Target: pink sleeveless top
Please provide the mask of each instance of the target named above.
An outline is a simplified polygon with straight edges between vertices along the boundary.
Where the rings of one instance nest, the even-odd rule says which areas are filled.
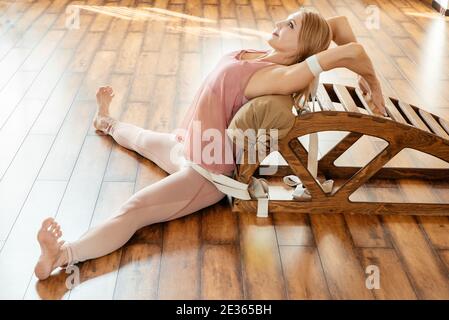
[[[184,143],[183,153],[186,158],[211,172],[219,174],[232,175],[235,168],[235,155],[233,151],[232,142],[225,132],[236,112],[249,100],[244,96],[244,91],[251,76],[258,70],[275,63],[257,60],[239,60],[243,52],[268,52],[260,50],[246,49],[229,52],[222,57],[216,66],[206,78],[197,93],[192,104],[187,110],[180,127],[175,130],[177,140]]]

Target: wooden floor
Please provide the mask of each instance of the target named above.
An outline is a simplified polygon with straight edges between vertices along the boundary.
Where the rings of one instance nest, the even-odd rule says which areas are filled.
[[[378,299],[449,299],[449,217],[439,217],[278,214],[267,219],[258,219],[252,214],[233,214],[226,199],[185,218],[141,229],[125,247],[107,256],[80,265],[81,284],[69,291],[65,284],[67,274],[61,272],[40,283],[31,272],[40,251],[35,236],[41,220],[52,215],[61,223],[66,240],[74,240],[87,230],[114,215],[120,204],[137,191],[168,175],[152,162],[120,147],[108,137],[96,135],[91,125],[95,107],[95,91],[99,85],[111,84],[116,92],[112,108],[112,116],[155,130],[168,132],[176,127],[203,79],[224,53],[242,48],[267,48],[264,38],[274,27],[274,21],[284,18],[301,4],[315,8],[325,16],[347,15],[360,42],[365,45],[374,62],[386,94],[420,106],[449,119],[449,22],[417,0],[308,0],[226,0],[74,1],[80,11],[79,28],[66,28],[68,0],[12,1],[0,0],[0,298],[7,299]],[[376,181],[362,187],[355,198],[430,202],[449,201],[449,185],[418,181]],[[363,156],[379,149],[376,141],[369,140],[345,156],[350,163],[363,162]],[[323,75],[322,80],[354,85],[354,74],[344,70],[336,70]],[[380,271],[380,289],[370,290],[365,287],[367,265],[376,265]],[[370,29],[365,25],[368,4],[380,8],[380,29]],[[396,163],[422,165],[430,161],[421,155],[404,154]]]

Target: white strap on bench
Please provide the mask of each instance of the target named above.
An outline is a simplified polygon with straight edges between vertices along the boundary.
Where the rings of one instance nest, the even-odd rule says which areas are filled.
[[[318,133],[317,132],[309,134],[308,158],[307,165],[307,169],[316,180],[319,185],[321,186],[325,193],[330,193],[332,190],[334,181],[330,179],[325,181],[322,185],[317,178],[318,168],[318,154],[319,146]],[[312,111],[308,105],[303,111],[304,113],[315,112],[316,101],[317,91],[319,83],[319,75],[318,68],[316,64],[312,64],[312,71],[315,75],[315,79],[312,85],[311,95],[312,101]],[[302,186],[302,184],[298,184],[296,188],[293,193],[293,197],[297,198],[306,197],[310,197],[310,194],[307,189]],[[311,62],[317,62],[312,59]]]
[[[268,217],[268,185],[265,179],[259,179],[252,177],[252,182],[251,186],[240,182],[225,175],[212,173],[195,163],[188,161],[188,165],[189,165],[205,178],[212,182],[220,191],[235,198],[246,200],[252,200],[251,194],[257,199],[257,217]],[[249,186],[252,189],[250,194]]]

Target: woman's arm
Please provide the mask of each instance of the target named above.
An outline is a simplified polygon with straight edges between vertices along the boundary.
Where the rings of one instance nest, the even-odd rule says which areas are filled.
[[[317,54],[317,58],[322,69],[326,71],[336,68],[342,67],[347,68],[356,73],[364,77],[368,82],[372,90],[372,101],[376,110],[372,110],[381,115],[385,115],[386,113],[384,101],[380,87],[379,81],[378,81],[371,61],[362,45],[354,42],[352,42],[323,51]],[[315,78],[305,61],[283,68],[278,68],[269,75],[271,81],[266,81],[268,87],[268,83],[272,90],[281,94],[291,94],[303,89]],[[271,93],[263,93],[266,94],[273,94]]]
[[[343,45],[352,42],[358,42],[349,23],[347,17],[343,16],[338,16],[327,19],[327,21],[331,29],[332,35],[332,40],[338,45]]]
[[[338,45],[343,45],[352,42],[357,42],[356,36],[355,36],[348,20],[346,16],[337,16],[326,19],[331,29],[332,35],[332,40]],[[358,83],[360,88],[364,94],[370,93],[370,87],[368,83],[362,76],[358,75]]]
[[[332,34],[332,40],[338,45],[344,45],[353,42],[357,42],[357,40],[346,16],[337,16],[327,19],[330,26]],[[370,93],[372,99],[375,104],[380,104],[384,105],[381,87],[376,75],[372,75],[367,78],[359,72],[358,74],[358,83],[360,88],[364,94]],[[372,63],[368,56],[367,62],[374,71]]]

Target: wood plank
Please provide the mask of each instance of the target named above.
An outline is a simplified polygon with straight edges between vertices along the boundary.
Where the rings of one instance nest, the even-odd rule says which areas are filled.
[[[103,86],[108,81],[109,77],[111,71],[116,58],[116,53],[109,51],[97,51],[90,66],[76,99],[79,100],[95,100],[96,89],[97,90],[99,86]]]
[[[253,9],[254,14],[256,19],[270,19],[265,3],[261,1],[254,0],[250,0],[250,3]]]
[[[14,226],[11,231],[3,248],[0,252],[0,281],[2,285],[0,288],[0,295],[1,299],[23,299],[31,277],[34,271],[34,266],[40,254],[40,248],[36,238],[36,234],[43,220],[48,217],[55,215],[67,183],[62,181],[37,181],[33,186],[27,199]]]
[[[1,43],[0,50],[0,58],[1,58],[16,44],[18,39],[33,25],[35,20],[39,18],[43,13],[50,3],[49,1],[40,1],[30,5],[26,11],[21,15],[17,15],[13,14],[12,18],[7,17],[5,25],[10,27],[5,29],[6,32],[0,36]]]
[[[77,161],[70,176],[69,182],[57,214],[56,218],[64,231],[66,241],[72,241],[77,239],[88,230],[99,194],[104,173],[111,149],[111,139],[103,137],[93,136],[87,136],[85,140]]]
[[[218,61],[221,54],[221,39],[218,37],[213,37],[209,36],[204,38],[202,42],[203,46],[202,47],[201,77],[201,79],[205,79],[209,73],[215,66]],[[203,12],[204,18],[209,19],[213,21],[218,21],[218,9],[216,5],[204,5]]]
[[[320,84],[318,85],[317,94],[317,98],[319,102],[320,106],[322,110],[326,110],[335,111],[335,108],[331,99],[324,86],[322,85],[324,84]]]
[[[280,246],[280,251],[282,263],[287,289],[288,298],[293,300],[306,299],[311,299],[315,300],[322,299],[329,299],[331,298],[317,249],[313,247],[293,246]]]
[[[118,54],[118,55],[114,71],[120,73],[133,73],[137,64],[137,59],[139,55],[140,48],[142,44],[143,38],[143,33],[128,33],[125,38],[122,46]]]
[[[80,265],[80,284],[72,289],[69,296],[69,300],[88,299],[100,300],[104,299],[109,300],[113,298],[122,254],[121,248],[105,256],[93,260],[89,260]],[[132,195],[134,187],[134,183],[126,182],[103,182],[100,191],[89,229],[95,228],[116,215],[121,205]]]
[[[45,100],[49,98],[52,92],[59,81],[62,75],[73,55],[73,49],[57,49],[51,56],[49,60],[45,65],[38,76],[37,76],[32,85],[26,94],[24,98],[45,99]]]
[[[202,225],[201,229],[203,242],[210,244],[235,244],[238,240],[238,220],[236,215],[231,210],[228,198],[226,197],[212,206],[202,209]]]
[[[17,42],[13,46],[17,48],[22,48],[33,49],[41,40],[55,21],[57,16],[56,14],[48,13],[48,10],[45,10],[46,13],[41,15],[32,25],[32,27],[27,30],[23,35],[16,38]]]
[[[312,228],[315,236],[315,239],[327,281],[330,293],[333,299],[373,299],[372,292],[365,287],[366,276],[355,251],[350,237],[345,227],[343,218],[340,214],[330,215],[315,214],[310,216]]]
[[[114,51],[119,50],[125,38],[128,34],[127,31],[131,20],[121,19],[116,18],[112,20],[112,21],[108,29],[105,33],[101,48],[101,50],[109,51]]]
[[[93,16],[90,15],[80,14],[80,29],[70,29],[66,30],[66,33],[61,42],[59,47],[67,49],[75,49],[82,40],[85,35],[89,30],[91,25],[93,22]],[[65,19],[65,14],[64,17]],[[65,29],[65,24],[64,27]],[[86,49],[88,48],[83,48]]]
[[[80,74],[64,74],[61,78],[41,112],[32,127],[30,133],[33,134],[42,134],[57,135],[65,118],[66,117],[81,83],[83,76]]]
[[[167,95],[166,92],[174,92],[176,85],[176,77],[169,76],[171,77],[159,76],[161,77],[157,77],[154,92],[151,103],[151,114],[148,119],[149,119],[146,126],[148,129],[160,132],[171,132],[174,128],[174,124],[172,115],[175,108],[175,95]]]
[[[30,49],[18,48],[13,48],[0,62],[0,70],[2,70],[0,77],[0,89],[3,89],[8,83],[20,67],[30,53]]]
[[[439,249],[449,249],[449,217],[445,216],[426,217],[420,216],[418,219],[433,246]],[[429,183],[428,187],[424,190],[418,190],[413,194],[409,194],[408,197],[413,197],[414,201],[445,203],[449,203],[449,184],[445,181],[440,182],[435,182]]]
[[[49,150],[54,137],[52,136],[39,136],[33,135],[26,138],[16,156],[0,182],[0,212],[2,212],[2,222],[0,225],[0,239],[5,241],[14,224],[25,200],[26,200],[44,160]]]
[[[161,246],[156,244],[141,243],[126,244],[122,250],[122,254],[119,272],[118,273],[116,287],[114,294],[114,299],[122,300],[126,299],[141,300],[153,300],[157,298],[158,285],[160,268],[161,252]]]
[[[394,121],[399,122],[404,124],[408,124],[396,107],[390,99],[391,98],[387,97],[385,99],[385,106],[388,111],[388,114],[392,117]]]
[[[449,296],[449,283],[447,280],[447,272],[441,262],[435,255],[435,253],[429,245],[413,217],[409,216],[383,216],[383,220],[391,235],[395,244],[396,251],[403,262],[419,299],[447,299]]]
[[[196,71],[201,69],[201,55],[194,53],[186,53],[182,55],[182,59],[178,76],[180,80],[177,91],[177,98],[179,102],[187,104],[191,104],[194,99],[196,93],[201,85],[201,74]]]
[[[399,102],[399,106],[403,112],[415,127],[416,127],[427,132],[431,132],[421,119],[419,117],[411,106],[407,103],[400,101]]]
[[[422,109],[417,110],[421,116],[424,120],[428,126],[430,128],[431,128],[434,133],[443,138],[448,139],[449,139],[449,136],[432,115],[426,111]]]
[[[40,172],[39,179],[48,180],[69,180],[74,166],[78,158],[80,150],[82,149],[88,129],[90,126],[94,111],[90,104],[86,102],[76,102],[70,110],[59,132]],[[70,144],[70,148],[66,147]]]
[[[201,22],[189,19],[185,23],[184,28],[185,32],[182,38],[182,44],[183,52],[200,52],[202,40],[201,35]],[[187,14],[198,17],[203,17],[203,5],[201,0],[190,0],[185,3],[184,13]]]
[[[231,244],[222,244],[218,245],[210,244],[206,244],[203,248],[203,253],[201,271],[201,299],[225,300],[230,299],[243,299],[243,291],[241,277],[241,272],[240,253],[237,245]]]
[[[273,220],[277,237],[277,241],[280,246],[292,245],[299,246],[310,246],[314,245],[313,235],[307,215],[301,214],[289,213],[284,212],[273,215]]]
[[[15,74],[4,88],[0,92],[0,99],[2,102],[2,106],[0,109],[0,128],[2,128],[19,103],[22,99],[24,95],[31,85],[38,73],[36,72],[22,72],[20,71]]]
[[[357,105],[356,104],[348,91],[345,86],[335,84],[334,83],[333,88],[338,97],[338,98],[348,112],[355,112],[359,113],[360,112]]]
[[[376,69],[381,75],[387,79],[404,79],[400,72],[396,65],[389,56],[387,56],[375,42],[373,39],[365,37],[357,39],[364,47],[366,51],[371,59]]]
[[[21,67],[21,70],[26,71],[37,71],[41,70],[61,40],[64,34],[64,31],[54,30],[56,31],[49,31],[46,35],[33,50]]]
[[[162,44],[158,61],[157,72],[158,75],[162,75],[166,76],[171,75],[175,75],[178,71],[179,66],[180,50],[180,34],[166,34],[164,40],[163,44]]]
[[[240,246],[242,261],[243,282],[245,295],[245,299],[286,299],[285,285],[283,277],[279,251],[275,232],[271,218],[257,218],[254,214],[246,213],[239,213]]]
[[[201,257],[200,248],[201,244],[200,233],[200,224],[201,220],[199,215],[190,215],[182,218],[170,221],[165,225],[163,238],[164,242],[162,253],[160,271],[158,299],[200,299],[200,270],[201,266],[200,255]]]
[[[449,121],[446,120],[440,117],[439,120],[439,122],[443,128],[444,128],[447,133],[449,133]]]
[[[440,250],[439,252],[442,259],[445,264],[448,271],[449,273],[449,250]]]
[[[68,71],[73,72],[87,72],[87,71],[95,53],[98,49],[99,44],[102,37],[102,33],[92,32],[88,32],[85,36],[81,42],[77,49],[70,65],[68,68]]]
[[[45,102],[44,100],[36,99],[27,99],[21,101],[9,119],[0,132],[0,147],[2,147],[2,156],[0,159],[0,178],[4,175],[20,148],[35,120],[39,113],[42,109]]]
[[[374,266],[378,268],[379,272],[380,288],[372,290],[376,298],[377,299],[393,300],[400,299],[407,300],[416,299],[416,295],[412,286],[408,278],[407,274],[397,256],[394,249],[371,248],[361,249],[361,252],[364,270],[366,270],[368,266]]]
[[[158,58],[158,54],[153,52],[141,52],[140,56],[139,56],[135,73],[132,81],[132,85],[128,99],[129,101],[136,102],[146,102],[151,100],[152,95],[155,82],[155,75],[157,66]],[[194,76],[192,73],[192,77]]]

